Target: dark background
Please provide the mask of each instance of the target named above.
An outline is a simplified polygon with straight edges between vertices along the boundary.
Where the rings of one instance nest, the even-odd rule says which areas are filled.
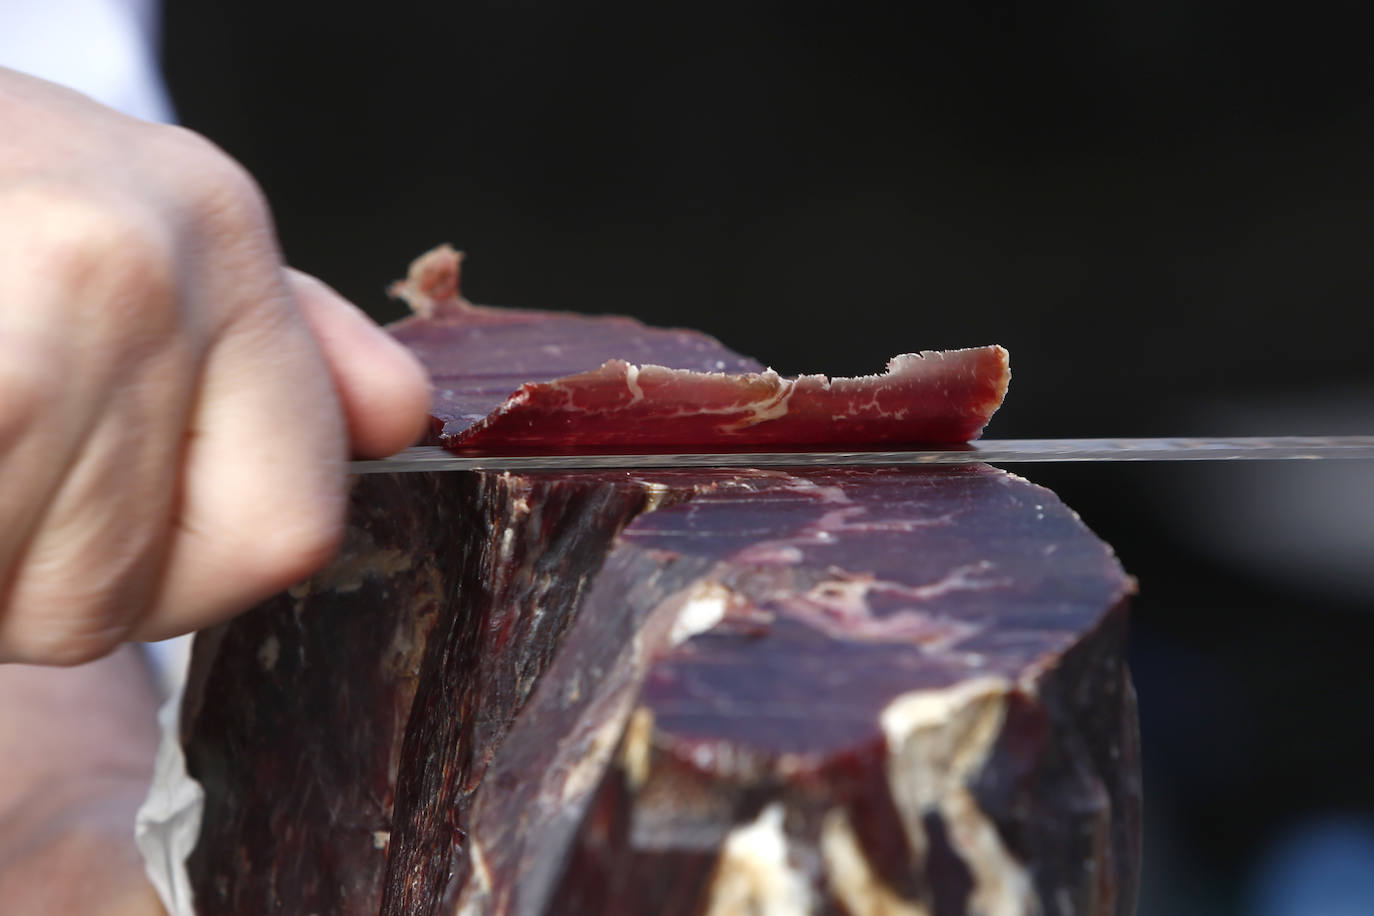
[[[355,13],[348,5],[182,0],[167,4],[164,64],[181,121],[213,138],[254,171],[273,203],[287,257],[385,320],[402,314],[381,292],[415,255],[443,240],[468,251],[463,288],[473,301],[633,314],[653,323],[699,327],[784,372],[873,373],[896,351],[1002,343],[1012,352],[1014,383],[990,437],[1373,432],[1374,66],[1357,4],[1279,8],[1171,0],[1076,3],[835,4],[447,3],[392,0]],[[1132,644],[1146,749],[1146,915],[1254,911],[1255,875],[1292,830],[1316,817],[1371,815],[1374,681],[1374,466],[1035,466],[1019,472],[1056,490],[1119,554],[1141,583]]]

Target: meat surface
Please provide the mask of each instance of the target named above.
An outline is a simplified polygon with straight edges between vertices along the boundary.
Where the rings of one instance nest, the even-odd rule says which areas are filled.
[[[181,726],[188,767],[207,792],[200,841],[187,866],[200,914],[299,913],[474,916],[813,914],[1132,914],[1138,870],[1140,787],[1134,699],[1123,657],[1126,605],[1134,586],[1111,552],[1050,492],[995,468],[975,467],[368,475],[355,481],[344,550],[321,574],[197,639]],[[479,329],[518,327],[522,347],[556,347],[560,377],[587,372],[603,321],[640,336],[645,350],[747,369],[747,361],[692,331],[653,331],[628,321],[482,309]],[[398,329],[437,376],[439,411],[455,423],[484,396],[506,403],[489,381],[506,357],[450,336],[448,323],[418,299],[417,316]]]
[[[718,472],[371,475],[357,482],[345,553],[317,578],[198,638],[182,728],[189,767],[208,796],[200,841],[188,866],[201,915],[261,913],[412,914],[558,914],[902,913],[1131,914],[1139,856],[1139,767],[1134,701],[1123,658],[1125,603],[1132,586],[1109,551],[1050,492],[990,467]]]
[[[458,293],[460,254],[442,247],[415,261],[408,278],[392,288],[414,308],[418,317],[392,326],[394,335],[421,355],[435,379],[434,441],[451,449],[571,450],[601,448],[708,449],[896,446],[964,442],[977,437],[1005,396],[1009,377],[1007,352],[999,346],[898,355],[880,375],[830,379],[816,374],[787,379],[698,332],[648,327],[630,318],[471,306]]]

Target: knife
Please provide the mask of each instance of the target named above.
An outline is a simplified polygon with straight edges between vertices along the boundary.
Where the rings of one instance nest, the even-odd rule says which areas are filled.
[[[1374,459],[1374,436],[1280,436],[1272,437],[1188,438],[1096,438],[980,440],[961,446],[892,451],[836,451],[616,454],[457,454],[435,446],[416,446],[384,459],[351,461],[348,472],[355,474],[466,470],[503,471],[869,466],[1092,461],[1178,461],[1223,460]]]

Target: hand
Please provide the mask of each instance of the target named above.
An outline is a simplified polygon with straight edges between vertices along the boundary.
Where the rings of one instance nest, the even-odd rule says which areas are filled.
[[[415,441],[425,421],[429,385],[419,364],[355,308],[317,281],[283,266],[263,196],[243,170],[210,143],[189,131],[128,119],[64,89],[0,68],[0,172],[0,520],[0,661],[76,664],[102,656],[127,639],[161,639],[217,622],[308,575],[330,557],[341,535],[348,457],[386,455]]]

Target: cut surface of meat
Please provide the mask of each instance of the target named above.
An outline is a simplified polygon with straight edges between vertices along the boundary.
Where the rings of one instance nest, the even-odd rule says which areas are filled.
[[[1060,913],[1129,916],[1138,872],[1140,787],[1134,704],[1123,656],[1125,604],[1133,586],[1111,554],[1052,493],[987,466],[929,469],[368,475],[357,482],[344,553],[315,579],[198,638],[182,725],[189,767],[207,793],[199,844],[188,866],[201,916],[271,912],[568,916],[761,912]],[[778,852],[762,864],[750,858],[757,846]]]
[[[830,379],[816,374],[787,379],[696,331],[650,327],[624,317],[492,308],[468,304],[458,293],[460,254],[444,246],[418,259],[393,292],[409,301],[417,316],[391,326],[392,334],[419,354],[433,374],[436,392],[433,410],[434,442],[451,449],[567,450],[645,448],[652,449],[853,448],[965,442],[978,436],[1005,395],[1009,377],[1007,351],[997,346],[897,355],[881,375]]]

